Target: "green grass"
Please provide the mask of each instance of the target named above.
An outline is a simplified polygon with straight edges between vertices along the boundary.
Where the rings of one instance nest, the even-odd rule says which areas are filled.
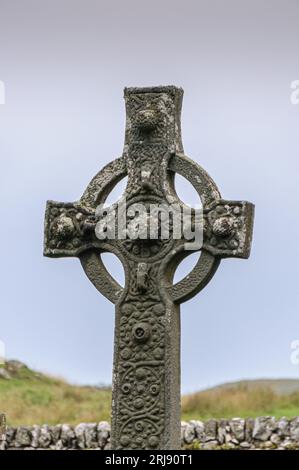
[[[36,373],[25,366],[15,369],[7,363],[6,368],[10,372],[11,379],[0,378],[0,412],[6,412],[8,425],[56,424],[61,423],[77,424],[81,422],[97,422],[103,420],[110,421],[111,393],[110,388],[83,387],[71,385],[63,380]],[[220,387],[182,397],[182,420],[196,419],[205,420],[212,418],[253,417],[264,415],[272,415],[278,418],[284,416],[291,418],[299,415],[299,392],[294,392],[290,394],[278,394],[269,387],[254,386],[242,383],[224,387]]]
[[[284,416],[290,418],[299,415],[299,392],[295,392],[290,394],[277,394],[269,387],[252,387],[241,384],[226,388],[222,387],[185,396],[182,399],[182,415],[184,420],[195,419],[205,420],[212,418],[224,418],[239,417],[243,418],[267,415],[275,416],[277,418]]]
[[[77,424],[80,422],[91,422],[103,420],[110,420],[111,393],[109,389],[98,389],[94,387],[82,387],[70,385],[63,380],[49,377],[42,374],[38,374],[25,367],[23,367],[13,374],[10,380],[0,379],[0,411],[5,412],[7,416],[8,425],[28,425],[45,423],[50,424],[64,423]]]

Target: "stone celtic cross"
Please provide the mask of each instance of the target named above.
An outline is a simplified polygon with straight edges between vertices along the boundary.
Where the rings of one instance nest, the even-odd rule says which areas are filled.
[[[78,257],[86,274],[95,287],[115,305],[116,309],[112,402],[111,449],[180,449],[180,304],[197,294],[211,279],[218,267],[221,259],[229,257],[248,258],[251,244],[254,206],[249,202],[223,200],[214,182],[202,168],[184,155],[181,137],[180,118],[183,90],[172,86],[147,88],[126,88],[124,93],[126,105],[126,126],[124,150],[122,156],[108,164],[93,178],[80,200],[74,203],[47,202],[45,220],[44,255],[51,257]],[[188,254],[185,236],[174,237],[171,225],[168,238],[159,237],[108,237],[109,222],[106,226],[107,235],[101,238],[96,235],[96,225],[105,217],[98,214],[97,209],[105,200],[115,185],[127,175],[128,180],[125,192],[126,210],[141,202],[147,209],[154,204],[170,206],[175,203],[180,207],[185,207],[176,194],[174,187],[174,173],[182,175],[191,183],[200,196],[203,208],[203,244],[193,249],[201,250],[199,260],[189,275],[173,285],[174,272],[180,261]],[[100,255],[105,252],[112,252],[121,260],[125,273],[125,288],[121,287],[105,268]]]

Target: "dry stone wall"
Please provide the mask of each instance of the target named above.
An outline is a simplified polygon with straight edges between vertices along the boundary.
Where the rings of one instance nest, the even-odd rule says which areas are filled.
[[[181,440],[182,448],[192,448],[206,450],[222,448],[223,449],[233,449],[237,448],[246,450],[257,449],[299,449],[299,417],[290,420],[283,418],[277,420],[273,417],[267,416],[254,419],[246,419],[236,418],[229,420],[219,420],[213,419],[203,422],[195,420],[181,423]],[[52,426],[48,425],[11,427],[7,427],[6,440],[1,443],[2,450],[24,450],[47,449],[57,450],[78,449],[110,449],[110,425],[107,421],[98,423],[83,423],[73,426],[66,424]]]

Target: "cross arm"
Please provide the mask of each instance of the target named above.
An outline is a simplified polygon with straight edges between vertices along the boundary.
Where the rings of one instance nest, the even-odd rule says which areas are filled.
[[[95,230],[97,219],[94,210],[81,205],[77,202],[73,203],[64,203],[52,201],[47,201],[45,217],[44,238],[44,255],[50,257],[72,257],[79,256],[82,252],[92,248],[97,248],[108,252],[107,244],[97,238],[95,234]],[[109,244],[113,243],[112,239]]]
[[[168,294],[175,303],[181,303],[191,298],[204,288],[214,275],[222,258],[226,258],[233,257],[247,259],[250,254],[253,227],[254,213],[254,204],[244,201],[230,201],[219,198],[211,204],[203,209],[203,241],[200,246],[196,244],[192,248],[188,240],[188,247],[189,253],[196,251],[201,251],[201,255],[192,271],[185,277],[175,285],[172,285],[173,276],[176,268],[180,262],[188,253],[184,239],[177,240],[171,253],[167,255],[164,261],[164,265],[167,269],[168,277],[166,287]]]
[[[204,209],[204,225],[203,248],[215,256],[223,258],[234,257],[247,259],[250,254],[253,228],[254,212],[254,205],[246,201],[230,201],[221,199],[216,201],[208,208]]]

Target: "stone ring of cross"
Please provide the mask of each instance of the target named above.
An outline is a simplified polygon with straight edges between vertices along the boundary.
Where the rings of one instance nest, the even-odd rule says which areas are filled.
[[[147,88],[126,88],[124,93],[126,105],[126,121],[125,142],[122,156],[108,164],[93,178],[80,200],[74,203],[60,203],[49,200],[46,207],[44,253],[48,257],[74,256],[79,258],[86,274],[95,287],[116,306],[113,383],[111,449],[178,449],[180,445],[180,304],[194,296],[212,279],[223,257],[249,258],[251,244],[254,212],[254,205],[245,201],[230,201],[222,199],[215,183],[199,165],[184,155],[181,137],[180,117],[183,93],[182,89],[172,86]],[[174,184],[175,173],[181,175],[193,185],[201,200],[201,243],[192,243],[192,236],[186,239],[184,232],[174,237],[176,213],[190,214],[189,228],[193,227],[198,211],[188,208],[177,196]],[[153,219],[151,208],[175,208],[168,220],[168,236],[161,236],[163,218],[158,217],[156,223],[158,236],[151,237],[147,231],[145,236],[128,236],[128,226],[132,221],[125,220],[124,230],[120,230],[121,216],[116,217],[116,208],[123,207],[125,216],[142,205],[145,209],[145,217],[134,221],[134,227],[144,228]],[[105,252],[111,252],[121,260],[125,273],[125,287],[121,287],[107,270],[100,255]],[[201,251],[199,260],[191,272],[178,283],[173,284],[174,273],[180,261],[194,251]],[[109,208],[104,206],[106,198],[120,180],[127,176],[127,186],[119,204]],[[189,229],[194,238],[197,231]]]

